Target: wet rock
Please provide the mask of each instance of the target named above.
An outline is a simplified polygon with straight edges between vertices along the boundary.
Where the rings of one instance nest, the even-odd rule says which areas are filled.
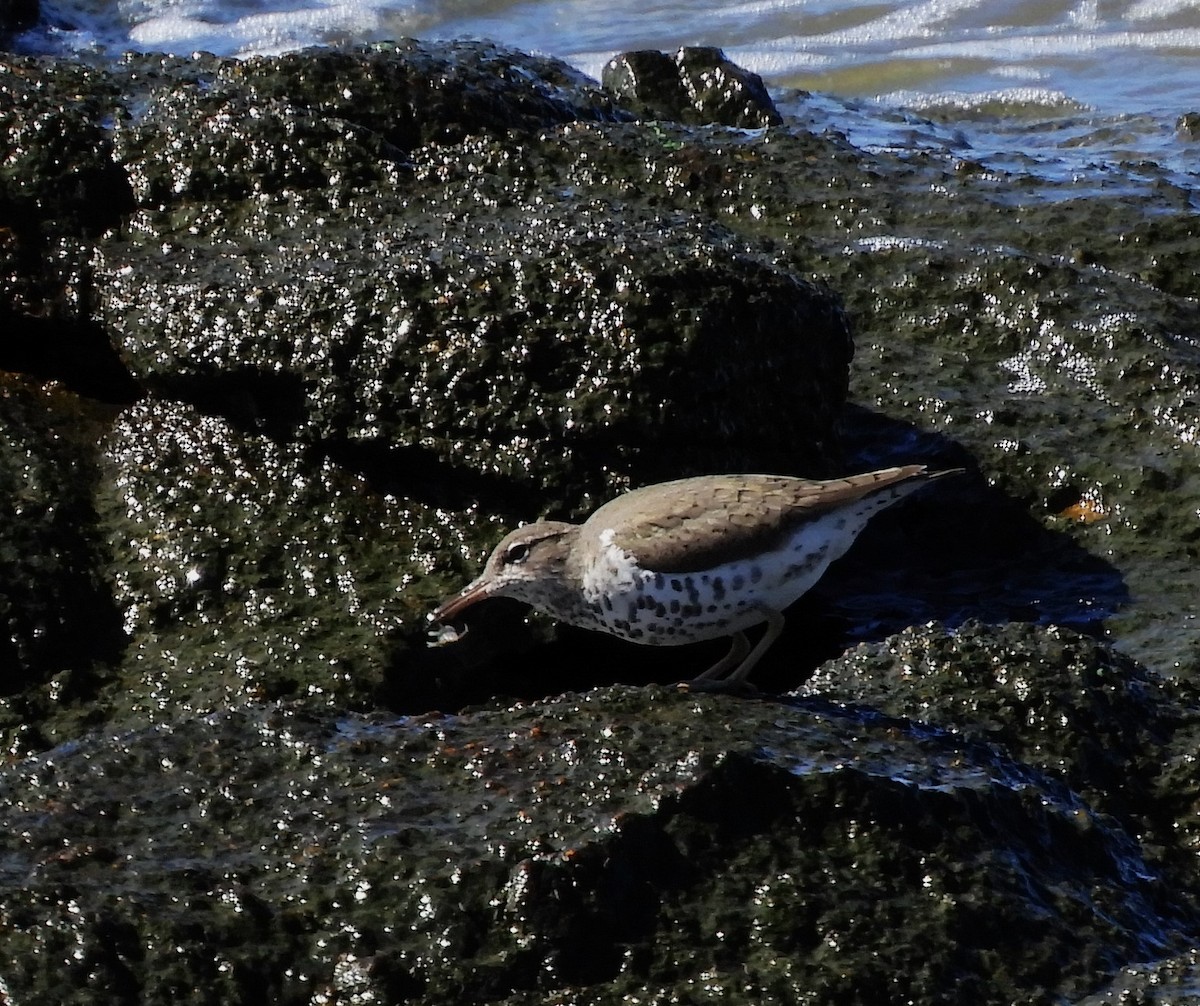
[[[336,285],[318,271],[323,222],[346,217],[350,206],[401,245],[409,239],[391,220],[413,219],[426,249],[481,226],[483,255],[453,260],[487,269],[534,233],[528,219],[552,218],[547,233],[572,242],[571,220],[602,221],[601,244],[623,242],[623,223],[636,253],[669,237],[678,221],[697,252],[757,263],[747,280],[716,284],[735,301],[763,277],[789,275],[832,283],[861,328],[853,397],[893,423],[878,443],[854,436],[854,417],[841,430],[866,446],[836,462],[823,412],[834,397],[816,400],[816,423],[798,421],[778,435],[759,418],[677,466],[675,454],[622,460],[618,474],[595,474],[641,428],[636,422],[607,439],[583,422],[584,434],[559,434],[521,457],[546,423],[499,393],[515,420],[499,439],[478,407],[460,434],[424,432],[417,444],[380,435],[306,363],[278,379],[255,366],[175,386],[155,375],[157,392],[265,425],[283,437],[347,430],[346,442],[325,448],[387,489],[389,472],[416,472],[466,504],[486,490],[511,520],[583,510],[631,482],[683,473],[687,467],[769,467],[815,474],[915,457],[933,459],[956,447],[981,460],[996,487],[1031,512],[1047,533],[1030,548],[1012,549],[1006,568],[989,568],[997,583],[1022,582],[1012,604],[976,596],[955,619],[997,606],[1023,617],[1118,626],[1123,645],[1153,664],[1158,653],[1183,666],[1200,666],[1200,647],[1184,631],[1196,588],[1195,466],[1187,458],[1194,440],[1194,224],[1178,186],[1148,184],[1142,196],[1116,198],[1077,185],[970,169],[934,149],[865,155],[832,133],[837,120],[822,121],[811,102],[800,109],[808,129],[770,130],[761,135],[659,122],[652,131],[614,119],[547,63],[538,72],[512,54],[403,44],[390,56],[385,50],[261,62],[133,58],[108,76],[51,68],[109,96],[90,99],[101,124],[119,93],[117,157],[126,157],[133,190],[147,201],[126,235],[106,240],[104,261],[117,270],[123,241],[132,246],[129,269],[146,267],[155,293],[179,294],[202,333],[206,310],[184,283],[177,292],[156,280],[151,240],[163,240],[169,256],[191,231],[229,242],[215,272],[214,302],[225,285],[261,320],[275,277],[235,260],[244,217],[258,256],[292,237],[280,220],[292,212],[313,255],[295,266],[306,281]],[[462,113],[454,101],[471,102],[475,84],[450,87],[441,112],[455,124],[420,123],[419,66],[444,67],[474,58],[499,92],[515,92],[514,108],[567,95],[554,130],[526,116],[515,143],[477,108]],[[237,168],[228,176],[185,141],[179,166],[154,144],[175,108]],[[789,395],[795,375],[746,373],[752,403],[786,414],[809,407],[810,385]],[[307,293],[310,329],[367,328],[358,287],[348,322],[342,296]],[[466,323],[523,319],[519,312],[492,311],[503,296],[476,275],[457,277],[458,287],[475,286],[487,309],[466,308]],[[536,275],[526,283],[500,263],[499,280],[517,283],[534,307],[558,277],[550,264],[522,258]],[[249,108],[260,114],[273,154],[231,126]],[[387,88],[394,84],[411,109],[396,132],[388,133]],[[985,529],[997,555],[1001,543],[1021,540],[1028,519]],[[674,306],[714,276],[678,284],[663,295]],[[70,260],[91,263],[90,238],[77,238]],[[542,489],[521,464],[556,469]],[[133,272],[114,282],[115,294],[134,300]],[[217,318],[238,330],[242,314],[227,302]],[[477,403],[492,391],[464,372],[455,391],[474,381]],[[0,231],[14,261],[29,247]],[[746,396],[731,396],[721,412],[737,418]],[[148,359],[152,326],[132,341]],[[639,405],[645,415],[666,400],[652,392]],[[586,247],[569,255],[587,279]],[[564,453],[578,456],[585,472],[568,472]],[[1080,569],[1080,551],[1109,569]],[[447,295],[447,286],[421,283],[419,291]],[[293,156],[277,149],[286,139],[299,144]],[[175,215],[182,237],[157,215]],[[199,263],[221,257],[189,250]]]
[[[1189,112],[1179,117],[1176,123],[1176,132],[1179,137],[1192,141],[1200,138],[1200,113],[1194,112]]]
[[[1174,1004],[1200,1001],[1200,953],[1194,950],[1180,956],[1149,964],[1134,965],[1123,969],[1117,978],[1104,990],[1080,1000],[1077,1006],[1115,1006],[1129,1004],[1141,1006],[1170,1006]]]
[[[108,572],[129,642],[114,679],[98,701],[114,721],[145,723],[284,697],[302,697],[315,708],[369,708],[378,700],[387,676],[415,673],[408,650],[425,651],[425,618],[435,581],[427,578],[436,565],[445,568],[460,545],[446,513],[419,501],[382,497],[326,459],[311,456],[301,447],[239,432],[227,422],[172,403],[149,402],[124,411],[109,437],[98,504],[102,529],[111,539],[113,560]],[[402,681],[390,687],[409,702],[437,703],[436,683]]]
[[[99,464],[80,442],[101,434],[38,391],[8,417],[15,501],[37,480],[36,504],[70,511],[69,529],[24,514],[9,528],[9,660],[24,661],[0,710],[11,763],[0,769],[0,884],[6,995],[23,1000],[177,998],[195,988],[233,1003],[375,997],[383,1001],[687,999],[707,985],[734,1001],[1038,1002],[1092,994],[1133,960],[1185,971],[1195,933],[1197,640],[1197,236],[1190,191],[1142,164],[1138,194],[1043,179],[919,145],[871,154],[854,148],[806,101],[804,126],[755,130],[638,123],[562,65],[480,45],[410,44],[245,62],[132,56],[107,72],[6,58],[0,246],[6,309],[24,344],[102,332],[153,396],[121,411]],[[425,650],[422,617],[518,518],[575,515],[627,485],[699,470],[761,468],[817,474],[917,459],[979,470],[876,521],[824,587],[792,611],[770,685],[792,688],[821,656],[930,617],[962,629],[912,631],[822,668],[813,694],[790,707],[614,688],[563,701],[528,701],[570,686],[669,675],[708,654],[661,655],[578,632],[544,644],[516,609],[491,608],[456,646]],[[400,723],[365,711],[452,708],[507,692],[526,704]],[[1069,623],[1108,633],[1150,669],[1063,629],[982,626],[968,619]],[[733,95],[696,53],[689,94]],[[842,298],[857,317],[859,351],[845,411],[849,343]],[[97,656],[96,613],[126,630]]]
[[[820,667],[798,693],[871,708],[891,716],[920,720],[970,739],[993,744],[1018,761],[1057,776],[1099,809],[1125,819],[1138,818],[1142,829],[1151,826],[1158,797],[1149,785],[1158,773],[1168,742],[1188,719],[1169,683],[1102,643],[1065,628],[1014,624],[998,627],[969,622],[951,632],[935,624],[908,629],[880,643],[863,644]]]
[[[1194,754],[1200,744],[1200,694],[1193,679],[1159,676],[1098,641],[1063,628],[1012,624],[1000,628],[968,623],[951,632],[934,625],[909,629],[878,644],[865,644],[822,666],[798,693],[946,730],[973,743],[981,743],[1066,784],[1095,810],[1114,817],[1138,839],[1144,854],[1171,883],[1190,890],[1200,841],[1200,778]]]
[[[400,628],[370,636],[371,657],[343,656],[363,673],[328,691],[355,706],[384,696],[394,705],[459,704],[498,674],[528,688],[527,660],[500,658],[480,677],[469,646],[409,665],[414,613],[467,578],[453,557],[480,559],[500,532],[491,521],[502,512],[508,525],[542,512],[576,514],[629,485],[705,469],[829,467],[851,343],[836,297],[775,267],[772,260],[694,213],[616,212],[607,196],[577,197],[577,186],[606,187],[580,174],[547,200],[542,174],[587,170],[589,131],[621,117],[607,98],[563,66],[485,45],[401,46],[250,62],[132,55],[107,72],[51,62],[12,61],[9,86],[24,88],[12,124],[13,186],[30,188],[29,219],[62,222],[74,263],[71,328],[46,339],[47,303],[13,295],[26,346],[52,346],[46,361],[98,396],[125,403],[149,387],[161,400],[146,407],[143,443],[123,419],[110,474],[123,479],[129,453],[139,494],[154,499],[153,480],[167,478],[238,498],[241,490],[205,473],[210,451],[177,452],[204,416],[171,411],[186,401],[223,425],[217,439],[268,436],[291,453],[286,476],[323,486],[328,465],[367,475],[374,489],[440,512],[463,510],[454,533],[438,525],[438,578],[423,559],[396,561],[393,583],[417,582]],[[243,582],[226,598],[180,587],[189,574],[205,577],[204,547],[179,544],[172,512],[147,509],[148,526],[131,531],[108,486],[101,487],[121,567],[130,540],[150,543],[132,555],[116,591],[135,656],[119,666],[101,715],[191,708],[299,692],[330,700],[304,657],[292,668],[239,673],[210,619],[262,628]],[[103,136],[95,154],[120,180],[120,198],[93,185],[77,191],[40,182],[35,116],[49,94],[79,116],[75,136]],[[84,350],[84,339],[111,333],[134,373]],[[3,231],[15,281],[28,283],[23,231]],[[274,542],[270,517],[231,536],[230,541]],[[271,653],[284,652],[296,636],[268,619]],[[548,138],[533,130],[582,119],[593,122]],[[35,374],[43,361],[12,349],[10,359]],[[229,531],[217,520],[199,535],[214,543]],[[64,149],[44,156],[69,167]],[[49,737],[71,727],[46,724]]]
[[[231,93],[191,87],[164,90],[154,96],[135,124],[126,126],[117,133],[118,152],[129,174],[134,196],[140,205],[161,206],[180,200],[242,199],[291,190],[317,189],[332,198],[337,191],[349,191],[373,184],[395,183],[404,154],[376,134],[350,122],[280,101],[262,103],[242,90]]]
[[[587,1002],[648,995],[686,997],[698,982],[734,1002],[833,1000],[1007,1003],[1078,997],[1128,961],[1184,945],[1178,926],[1195,918],[1193,909],[1142,860],[1135,842],[1051,780],[990,751],[924,730],[811,705],[741,704],[718,698],[615,688],[507,709],[402,721],[352,716],[318,720],[293,708],[239,710],[77,744],[0,769],[0,905],[5,913],[6,988],[25,1002],[82,988],[110,999],[156,1000],[179,988],[217,990],[225,1002],[302,1002],[349,993],[429,1004],[451,1001],[544,1002],[550,993]]]
[[[630,115],[582,73],[559,60],[535,56],[485,41],[425,42],[403,38],[395,42],[343,51],[317,50],[223,64],[219,79],[246,90],[260,105],[281,101],[310,109],[321,116],[340,118],[377,133],[393,146],[407,151],[425,143],[452,143],[474,134],[536,133],[542,129],[576,121],[619,121]]]
[[[45,62],[6,56],[0,68],[0,149],[6,154],[0,165],[0,223],[18,233],[20,251],[29,259],[52,250],[55,239],[91,237],[116,223],[133,204],[124,173],[115,159],[109,125],[120,107],[113,79],[105,72],[66,62]],[[7,310],[14,310],[11,292],[5,299]]]
[[[646,119],[665,119],[679,121],[694,113],[680,77],[678,65],[669,55],[658,50],[639,50],[622,53],[614,57],[605,65],[602,76],[602,84]]]
[[[60,61],[6,56],[0,64],[0,322],[10,335],[0,347],[0,366],[61,379],[109,401],[129,401],[128,381],[103,357],[108,341],[85,321],[91,316],[91,243],[97,234],[118,224],[137,198],[153,204],[174,199],[239,197],[297,186],[335,190],[393,178],[404,155],[397,148],[429,141],[450,141],[481,130],[500,134],[583,118],[610,120],[628,116],[585,77],[564,64],[481,43],[424,44],[411,40],[355,53],[322,52],[241,63],[209,57],[130,56],[111,71]],[[98,389],[89,371],[98,365],[115,391]]]
[[[1170,679],[1171,690],[1175,693],[1179,724],[1171,733],[1160,756],[1160,764],[1152,780],[1152,797],[1157,814],[1146,840],[1159,860],[1173,865],[1184,884],[1191,885],[1197,853],[1200,849],[1200,774],[1197,770],[1196,752],[1200,743],[1200,699],[1195,681],[1190,676],[1184,679]]]
[[[604,207],[570,200],[551,206],[517,205],[468,229],[449,227],[440,213],[397,212],[366,198],[350,203],[335,218],[298,203],[136,216],[122,238],[104,243],[99,274],[102,312],[136,378],[160,393],[215,409],[241,408],[284,436],[357,451],[420,453],[437,461],[446,477],[491,478],[526,492],[526,509],[570,509],[588,494],[601,501],[629,484],[708,470],[778,468],[799,457],[821,458],[842,403],[850,346],[848,328],[833,297],[712,235],[699,219],[664,220],[616,221]]]
[[[328,195],[375,185],[396,185],[409,151],[426,143],[454,143],[470,135],[523,133],[578,120],[615,120],[629,117],[585,77],[561,62],[527,55],[483,42],[426,43],[407,41],[351,51],[324,50],[237,62],[203,55],[186,68],[171,58],[130,57],[119,77],[139,98],[136,111],[118,132],[118,153],[131,175],[135,197],[146,206],[187,199],[236,199],[288,190],[320,190]]]
[[[90,324],[91,238],[117,222],[133,206],[128,181],[114,157],[109,124],[119,105],[112,79],[104,72],[68,63],[47,63],[7,56],[0,59],[0,332],[0,367],[44,377],[84,378],[79,383],[106,397],[88,377],[89,370],[101,371],[115,389],[108,401],[128,395],[127,378],[107,363],[112,354],[105,334]]]
[[[778,124],[782,121],[759,75],[746,70],[729,60],[721,49],[713,47],[684,47],[677,52],[675,58],[683,85],[702,122],[745,128],[758,128]]]
[[[782,120],[760,76],[732,63],[720,49],[712,47],[683,47],[673,57],[653,49],[623,53],[608,61],[603,72],[603,84],[645,119],[667,119],[694,125],[712,124],[752,129],[781,124]]]
[[[779,270],[697,216],[637,210],[614,214],[607,199],[579,199],[569,187],[552,196],[521,181],[558,151],[542,142],[522,141],[521,156],[484,134],[582,119],[616,119],[614,108],[563,66],[482,45],[429,46],[408,42],[381,50],[292,56],[235,64],[205,57],[174,85],[163,67],[132,60],[128,70],[151,97],[118,133],[117,153],[129,170],[135,196],[147,207],[101,245],[97,259],[98,309],[137,381],[168,396],[253,419],[281,435],[317,442],[383,479],[397,450],[466,480],[497,479],[523,500],[513,513],[577,508],[633,484],[700,470],[826,465],[851,350],[848,325],[830,294]]]

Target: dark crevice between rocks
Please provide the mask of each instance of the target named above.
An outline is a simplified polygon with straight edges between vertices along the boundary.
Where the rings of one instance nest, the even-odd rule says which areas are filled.
[[[307,420],[308,396],[304,381],[300,375],[286,372],[274,373],[250,366],[215,371],[199,379],[191,375],[179,377],[156,375],[153,385],[155,397],[192,406],[200,413],[225,419],[241,434],[266,436],[281,443],[294,442],[297,431]]]
[[[59,582],[55,600],[64,606],[60,612],[42,610],[20,613],[0,609],[0,659],[7,671],[0,683],[0,697],[18,696],[32,684],[55,680],[51,704],[93,699],[109,669],[117,664],[128,642],[122,630],[121,615],[106,592],[98,588],[85,571],[73,571],[74,577]],[[19,702],[29,711],[38,710],[37,720],[47,716],[48,709],[39,708],[46,696],[32,691]],[[0,603],[10,586],[8,582],[0,582]]]
[[[0,375],[0,493],[6,512],[0,543],[0,668],[0,730],[6,734],[9,754],[51,747],[82,722],[96,723],[104,714],[94,700],[128,646],[121,613],[106,578],[109,543],[97,529],[94,490],[100,479],[96,446],[109,427],[113,410],[63,389],[64,380],[40,385],[15,375]],[[63,377],[62,368],[47,376]]]
[[[413,444],[391,445],[378,440],[353,442],[344,440],[322,443],[322,449],[339,466],[364,477],[376,492],[411,499],[423,504],[453,510],[466,510],[485,499],[492,508],[512,515],[514,520],[528,520],[539,514],[544,505],[544,495],[533,486],[514,483],[511,479],[474,468],[449,466],[434,450]]]
[[[35,168],[44,173],[31,195],[11,195],[0,189],[0,219],[11,232],[28,268],[35,270],[41,256],[57,237],[67,234],[93,240],[121,223],[137,206],[126,169],[114,159],[108,134],[93,121],[59,123],[63,128],[87,131],[92,136],[80,139],[85,145],[88,138],[94,138],[96,146],[84,155],[72,150],[68,140],[62,139],[62,149],[52,146],[45,150],[17,149],[16,154],[31,158],[35,152],[42,159]]]
[[[913,423],[895,419],[880,412],[852,402],[844,406],[837,420],[837,436],[845,473],[868,471],[895,465],[922,463],[934,469],[961,467],[971,469],[976,464],[973,455],[962,443],[951,437],[919,427]]]
[[[143,398],[144,390],[123,364],[102,327],[95,323],[37,319],[26,316],[14,317],[0,312],[0,328],[11,334],[0,340],[0,371],[21,374],[39,381],[53,381],[82,396],[103,403],[120,406],[131,404]]]
[[[415,444],[392,445],[381,439],[355,441],[340,437],[311,443],[312,456],[326,456],[343,470],[363,477],[376,492],[446,509],[465,510],[487,499],[489,507],[512,515],[513,523],[534,518],[545,509],[545,494],[533,486],[519,484],[506,477],[472,468],[450,465],[434,450]],[[199,380],[192,376],[182,378],[156,377],[154,384],[154,397],[188,404],[203,414],[219,417],[247,436],[265,436],[281,444],[295,443],[299,432],[309,419],[310,395],[303,376],[295,373],[270,373],[251,367],[212,373]]]

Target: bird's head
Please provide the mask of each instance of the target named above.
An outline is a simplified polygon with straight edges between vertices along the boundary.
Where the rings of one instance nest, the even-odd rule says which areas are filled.
[[[431,622],[448,623],[473,604],[490,597],[513,597],[542,610],[551,610],[553,606],[545,600],[554,586],[568,579],[568,561],[571,545],[579,530],[579,525],[555,521],[538,521],[509,533],[493,550],[481,575],[457,594],[438,607],[429,617]]]

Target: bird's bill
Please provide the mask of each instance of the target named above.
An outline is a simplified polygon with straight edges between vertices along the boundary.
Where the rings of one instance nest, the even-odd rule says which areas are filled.
[[[481,578],[474,581],[453,597],[443,603],[429,615],[429,621],[436,623],[447,623],[458,617],[459,614],[477,602],[485,599],[491,595],[491,584]]]

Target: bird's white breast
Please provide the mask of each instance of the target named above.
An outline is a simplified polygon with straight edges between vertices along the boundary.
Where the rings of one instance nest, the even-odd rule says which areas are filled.
[[[582,571],[582,593],[589,623],[610,633],[645,643],[672,645],[724,636],[764,621],[766,608],[779,613],[812,587],[832,561],[844,553],[866,521],[868,514],[830,514],[806,524],[776,550],[722,564],[708,570],[685,573],[666,573],[640,568],[635,557],[615,544],[613,528],[600,532],[591,562]]]
[[[615,529],[609,528],[601,531],[597,538],[598,546],[594,558],[582,572],[582,587],[585,600],[590,605],[602,604],[604,597],[621,596],[637,592],[650,574],[640,569],[634,557],[614,543]]]

